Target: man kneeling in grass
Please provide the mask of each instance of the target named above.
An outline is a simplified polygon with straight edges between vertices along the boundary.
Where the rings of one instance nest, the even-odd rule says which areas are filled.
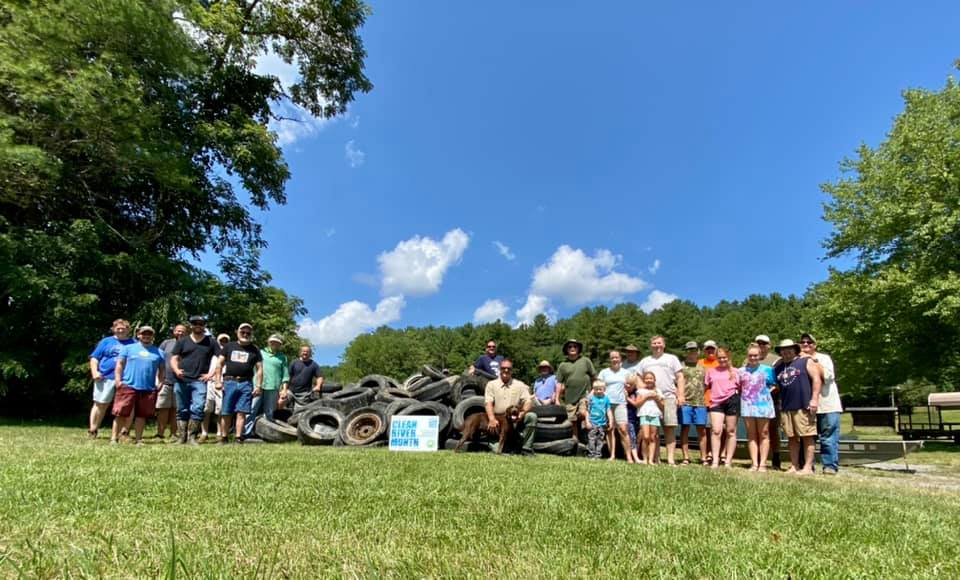
[[[137,333],[139,342],[124,346],[117,358],[115,375],[118,379],[117,390],[113,405],[114,423],[111,443],[117,443],[120,428],[129,428],[131,418],[135,416],[135,436],[137,445],[143,445],[142,438],[147,418],[154,416],[158,386],[163,384],[165,368],[163,354],[153,343],[155,333],[153,327],[141,326]]]
[[[529,387],[522,382],[512,377],[513,364],[510,359],[500,360],[499,378],[488,382],[485,389],[485,405],[488,422],[488,429],[491,434],[497,433],[500,428],[507,428],[500,425],[496,416],[504,414],[513,405],[520,409],[518,422],[522,427],[522,445],[521,454],[533,457],[534,453],[532,446],[536,429],[537,415],[531,411],[533,406],[533,397]]]

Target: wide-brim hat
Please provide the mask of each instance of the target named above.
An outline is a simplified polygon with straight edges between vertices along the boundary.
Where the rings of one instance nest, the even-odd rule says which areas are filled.
[[[799,353],[800,347],[791,339],[784,339],[774,349],[777,354],[780,354],[784,348],[795,348]]]
[[[563,351],[566,352],[569,346],[572,344],[577,345],[578,351],[582,353],[584,347],[583,343],[577,340],[573,339],[569,339],[564,343],[563,347]]]
[[[623,352],[640,352],[639,348],[632,344],[626,346],[623,350],[625,351]]]
[[[538,363],[537,368],[539,369],[544,367],[548,367],[552,372],[553,368],[552,365],[549,361],[545,360],[543,360]]]

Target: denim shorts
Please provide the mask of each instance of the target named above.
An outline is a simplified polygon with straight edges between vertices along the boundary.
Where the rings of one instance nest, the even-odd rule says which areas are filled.
[[[681,414],[680,421],[681,425],[686,426],[692,425],[697,426],[706,426],[708,422],[708,411],[706,406],[695,406],[683,405],[681,408]]]
[[[221,411],[221,416],[228,416],[237,413],[249,414],[251,411],[253,386],[251,381],[242,381],[228,380],[223,382],[223,399]]]

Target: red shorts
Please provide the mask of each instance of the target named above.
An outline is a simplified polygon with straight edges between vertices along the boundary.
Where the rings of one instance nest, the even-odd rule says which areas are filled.
[[[156,400],[157,395],[155,390],[137,390],[127,386],[123,386],[118,388],[114,399],[112,411],[113,415],[120,417],[127,417],[133,414],[137,418],[147,418],[151,417],[155,414]]]

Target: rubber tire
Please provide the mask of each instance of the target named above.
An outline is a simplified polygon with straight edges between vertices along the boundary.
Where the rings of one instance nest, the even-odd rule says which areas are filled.
[[[573,438],[561,439],[549,442],[534,443],[533,448],[536,453],[541,453],[554,455],[569,456],[578,454],[579,448],[579,443]]]
[[[439,432],[442,436],[451,424],[452,413],[449,408],[438,403],[434,402],[421,402],[408,406],[400,411],[394,416],[426,415],[439,417]]]
[[[339,436],[339,430],[344,418],[340,411],[324,407],[318,407],[308,410],[302,414],[298,423],[298,440],[305,445],[332,445]],[[325,423],[330,428],[319,434],[313,430],[314,423]]]
[[[419,403],[414,399],[398,399],[389,403],[384,413],[385,417],[389,418],[399,413],[403,409],[407,407]]]
[[[369,388],[378,391],[389,388],[390,386],[390,382],[387,377],[377,374],[370,374],[360,379],[357,383],[357,388]]]
[[[498,377],[481,369],[474,368],[474,373],[476,376],[484,378],[488,380],[494,380],[498,378]]]
[[[412,384],[424,378],[423,374],[419,373],[416,373],[407,378],[401,385],[401,388],[405,389],[409,389]]]
[[[376,393],[375,400],[389,403],[397,399],[413,399],[413,395],[407,390],[398,388],[387,388]]]
[[[454,409],[452,419],[452,428],[458,431],[462,431],[464,423],[469,416],[476,413],[481,413],[485,412],[485,406],[484,397],[480,396],[475,396],[462,400]]]
[[[451,382],[445,379],[437,381],[418,389],[411,391],[411,396],[419,401],[439,401],[450,394],[452,387]]]
[[[452,392],[452,396],[458,403],[463,400],[472,396],[482,396],[485,392],[487,382],[487,378],[465,374],[459,377],[455,383]]]
[[[565,405],[541,405],[533,407],[532,411],[537,414],[538,422],[558,424],[567,421],[568,415]]]
[[[347,446],[365,446],[371,444],[384,436],[386,432],[387,422],[383,415],[371,407],[362,407],[351,412],[343,421],[339,430],[339,436]]]
[[[536,430],[534,438],[534,442],[539,443],[544,443],[573,438],[573,428],[572,423],[565,421],[559,424],[547,423],[537,423]]]
[[[441,380],[447,378],[447,376],[443,374],[441,370],[435,368],[429,365],[423,365],[421,368],[421,373],[425,376],[431,377],[435,380]]]
[[[272,443],[282,443],[296,441],[298,432],[297,428],[282,422],[273,421],[269,420],[265,417],[261,416],[256,419],[254,426],[254,433],[264,441]]]
[[[374,409],[380,414],[385,416],[386,411],[389,406],[389,403],[382,401],[376,401],[370,404],[370,408]]]
[[[326,399],[318,399],[304,405],[297,406],[286,422],[290,425],[296,427],[298,426],[300,417],[307,411],[313,409],[322,407],[326,408]]]
[[[338,392],[325,399],[321,399],[325,404],[326,407],[336,409],[345,415],[358,408],[366,406],[373,402],[374,398],[374,390],[365,388],[350,388]]]
[[[412,393],[428,385],[432,384],[437,381],[431,377],[424,376],[408,385],[405,389],[409,392]]]
[[[344,388],[343,384],[337,383],[329,383],[325,382],[321,387],[321,394],[330,394],[338,392]]]

